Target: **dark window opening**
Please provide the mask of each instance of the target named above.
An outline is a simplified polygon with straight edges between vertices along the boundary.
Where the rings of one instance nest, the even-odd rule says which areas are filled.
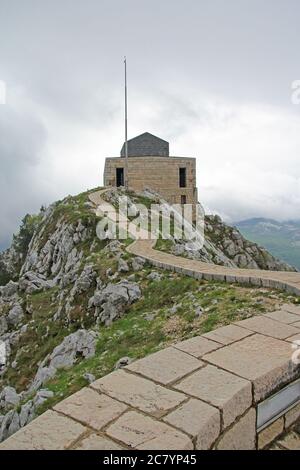
[[[116,185],[117,187],[124,186],[124,168],[117,168],[116,171]]]
[[[186,168],[180,168],[179,171],[179,186],[182,187],[186,187]]]
[[[181,204],[186,204],[187,203],[187,199],[186,195],[181,195]]]

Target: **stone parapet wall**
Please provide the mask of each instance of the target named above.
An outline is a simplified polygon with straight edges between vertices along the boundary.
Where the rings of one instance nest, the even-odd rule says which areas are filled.
[[[174,255],[154,249],[157,240],[137,240],[127,247],[127,251],[146,260],[151,264],[162,269],[169,270],[193,277],[197,279],[213,280],[231,283],[236,283],[279,289],[300,296],[300,272],[275,271],[252,269],[233,268],[211,264]]]

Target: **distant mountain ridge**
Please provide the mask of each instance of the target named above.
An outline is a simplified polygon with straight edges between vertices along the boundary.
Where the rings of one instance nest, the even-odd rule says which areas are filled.
[[[281,222],[273,219],[265,218],[251,218],[235,223],[235,225],[245,237],[265,247],[275,256],[296,267],[300,270],[300,220],[290,220]]]

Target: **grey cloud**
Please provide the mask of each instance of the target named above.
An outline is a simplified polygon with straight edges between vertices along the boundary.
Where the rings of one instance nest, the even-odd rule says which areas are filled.
[[[40,156],[46,142],[46,131],[40,121],[30,114],[25,111],[15,110],[8,105],[0,107],[0,135],[2,136],[0,142],[0,163],[1,167],[0,180],[0,193],[1,205],[0,214],[1,218],[0,233],[0,245],[7,245],[11,237],[12,233],[16,228],[23,215],[33,209],[37,210],[42,203],[44,198],[43,189],[35,177],[35,171],[40,162]]]

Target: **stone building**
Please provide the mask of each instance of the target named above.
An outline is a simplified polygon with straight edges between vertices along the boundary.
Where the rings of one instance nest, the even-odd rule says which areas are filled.
[[[129,189],[138,192],[140,192],[146,189],[151,189],[158,193],[170,203],[189,204],[197,204],[196,172],[196,158],[174,157],[169,156],[169,143],[147,132],[128,141],[128,177]],[[125,174],[125,143],[121,150],[121,157],[106,158],[104,173],[104,186],[124,186]]]

